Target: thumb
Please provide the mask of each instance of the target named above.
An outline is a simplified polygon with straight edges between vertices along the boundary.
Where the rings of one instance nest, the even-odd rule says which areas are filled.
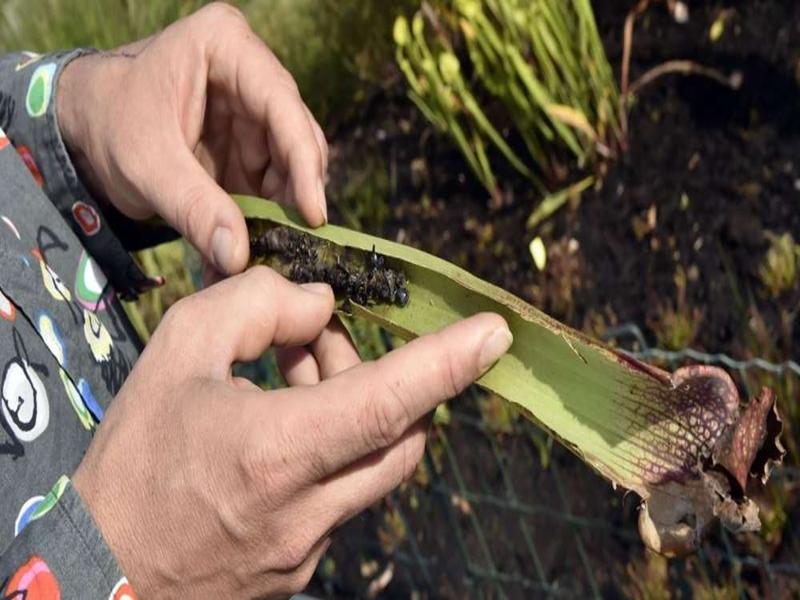
[[[234,201],[209,175],[188,148],[182,147],[170,152],[165,152],[159,155],[171,164],[166,165],[162,162],[154,172],[155,188],[149,196],[154,210],[187,239],[218,272],[227,275],[235,274],[245,269],[249,256],[248,232],[243,215]]]

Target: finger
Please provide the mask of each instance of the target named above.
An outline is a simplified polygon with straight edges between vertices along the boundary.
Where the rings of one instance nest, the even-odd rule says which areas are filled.
[[[285,195],[285,191],[287,183],[284,176],[279,170],[274,162],[270,162],[265,171],[261,183],[261,196],[270,199],[277,199]]]
[[[238,389],[242,391],[249,392],[257,392],[261,390],[257,385],[248,379],[243,377],[235,376],[231,378],[231,383]]]
[[[310,122],[315,135],[315,137],[321,156],[323,164],[323,175],[327,174],[329,154],[329,150],[326,138],[322,129],[310,110],[306,105],[304,105],[306,113]]]
[[[311,349],[318,365],[319,376],[323,379],[327,379],[360,363],[361,360],[347,332],[338,317],[334,316],[329,324],[311,344]]]
[[[269,134],[270,158],[277,163],[289,183],[293,199],[304,218],[314,227],[327,222],[327,211],[324,190],[323,160],[314,129],[306,114],[306,109],[292,78],[262,41],[250,31],[243,30],[234,45],[228,39],[214,38],[209,56],[209,83],[226,91],[234,101],[233,105],[242,115],[260,124]]]
[[[275,573],[270,573],[271,577],[264,588],[270,592],[269,597],[275,596],[275,591],[279,592],[276,597],[287,597],[298,594],[306,589],[320,562],[332,542],[329,537],[324,537],[313,546],[305,560],[298,566],[292,568],[277,576],[281,579],[275,580]],[[276,583],[279,590],[276,590]]]
[[[268,346],[296,346],[308,344],[315,339],[330,320],[335,305],[332,290],[325,284],[315,283],[299,286],[290,282],[269,268],[261,266],[252,268],[243,274],[232,277],[180,301],[168,314],[158,331],[165,327],[168,334],[172,334],[172,343],[180,348],[180,359],[194,368],[203,367],[214,377],[222,379],[229,377],[229,365],[236,361],[256,360]]]
[[[312,353],[304,346],[294,347],[279,348],[276,352],[278,367],[286,382],[290,386],[297,386],[304,385],[308,386],[315,385],[321,381],[320,370],[317,361]]]
[[[286,431],[300,431],[316,440],[314,444],[298,444],[308,467],[324,475],[332,474],[360,457],[389,446],[399,439],[412,425],[442,402],[460,392],[494,363],[511,346],[512,336],[504,320],[496,314],[483,313],[451,325],[439,332],[419,338],[375,361],[354,367],[311,388],[296,391],[309,395],[312,406],[297,410],[298,403],[286,409]]]
[[[184,146],[175,145],[158,154],[159,165],[150,165],[151,176],[147,178],[143,195],[151,200],[154,209],[185,237],[219,272],[230,275],[240,272],[245,268],[249,257],[249,240],[245,221],[239,208],[230,196],[212,179],[189,149]]]
[[[237,150],[238,162],[248,184],[255,191],[250,193],[257,193],[264,172],[269,163],[268,144],[268,135],[262,128],[255,126],[252,120],[237,117],[233,119],[232,130],[234,145]]]

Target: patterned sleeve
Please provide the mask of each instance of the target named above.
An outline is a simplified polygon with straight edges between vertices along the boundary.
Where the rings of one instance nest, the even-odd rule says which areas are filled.
[[[95,51],[79,49],[40,56],[32,53],[22,53],[0,56],[0,129],[4,130],[36,180],[90,253],[112,282],[116,290],[123,299],[130,299],[163,282],[159,279],[147,277],[133,259],[129,251],[156,244],[169,238],[173,232],[165,228],[141,226],[124,217],[107,203],[101,204],[89,194],[79,177],[60,134],[56,110],[55,91],[61,72],[70,61]]]
[[[103,279],[92,266],[92,277],[85,277],[66,265],[92,264],[62,218],[34,182],[1,128],[0,133],[0,600],[59,600],[63,598],[111,599],[135,597],[88,510],[63,473],[73,473],[90,443],[93,431],[128,372],[137,349],[122,320],[122,309],[104,290]],[[66,273],[63,280],[56,270]]]
[[[89,512],[66,475],[74,472],[92,439],[92,433],[138,357],[138,342],[111,287],[131,295],[145,288],[148,283],[77,178],[59,134],[52,99],[53,87],[63,66],[82,51],[39,57],[20,55],[0,57],[0,600],[114,599],[135,597]]]
[[[115,562],[92,518],[68,479],[65,475],[58,481],[49,494],[32,507],[27,516],[27,524],[0,558],[0,598],[11,600],[57,600],[73,598],[92,600],[135,600],[135,593]]]

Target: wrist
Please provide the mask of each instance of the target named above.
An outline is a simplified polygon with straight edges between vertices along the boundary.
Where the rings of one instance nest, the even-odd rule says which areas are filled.
[[[133,490],[120,485],[120,481],[114,482],[99,473],[105,464],[87,466],[82,463],[71,477],[72,486],[86,509],[109,551],[126,577],[142,597],[157,597],[149,583],[150,577],[147,567],[147,555],[141,555],[140,550],[141,529],[144,525],[143,513],[140,513],[135,526],[129,517],[131,510],[127,503],[132,499]],[[107,457],[100,458],[102,464]],[[90,445],[89,454],[93,452]]]
[[[99,125],[102,130],[102,91],[99,86],[104,82],[100,72],[104,67],[103,60],[99,54],[89,54],[74,59],[65,66],[59,78],[56,91],[56,112],[59,131],[77,172],[85,186],[99,199],[106,198],[105,191],[98,173],[96,155],[96,132]]]

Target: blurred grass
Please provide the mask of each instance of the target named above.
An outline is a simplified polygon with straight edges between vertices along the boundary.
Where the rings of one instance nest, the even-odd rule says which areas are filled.
[[[200,0],[159,0],[144,2],[132,0],[11,0],[4,0],[1,10],[2,18],[0,22],[0,50],[19,50],[23,49],[41,52],[80,46],[90,46],[100,48],[109,48],[147,36],[161,29],[171,22],[188,14],[204,3]]]
[[[368,99],[371,91],[377,89],[393,68],[394,45],[391,34],[394,19],[399,14],[419,6],[421,0],[394,0],[387,2],[380,0],[246,0],[239,3],[254,29],[268,44],[295,78],[302,93],[312,111],[323,124],[353,116],[361,103]]]
[[[349,116],[353,110],[386,75],[387,66],[393,64],[392,24],[396,15],[420,5],[418,0],[399,0],[389,3],[359,0],[239,0],[231,2],[246,14],[254,31],[264,39],[294,76],[311,109],[320,121],[328,121],[332,115]],[[79,46],[88,46],[107,49],[150,35],[205,4],[207,0],[72,0],[4,0],[0,9],[0,50],[19,50],[48,51]]]

